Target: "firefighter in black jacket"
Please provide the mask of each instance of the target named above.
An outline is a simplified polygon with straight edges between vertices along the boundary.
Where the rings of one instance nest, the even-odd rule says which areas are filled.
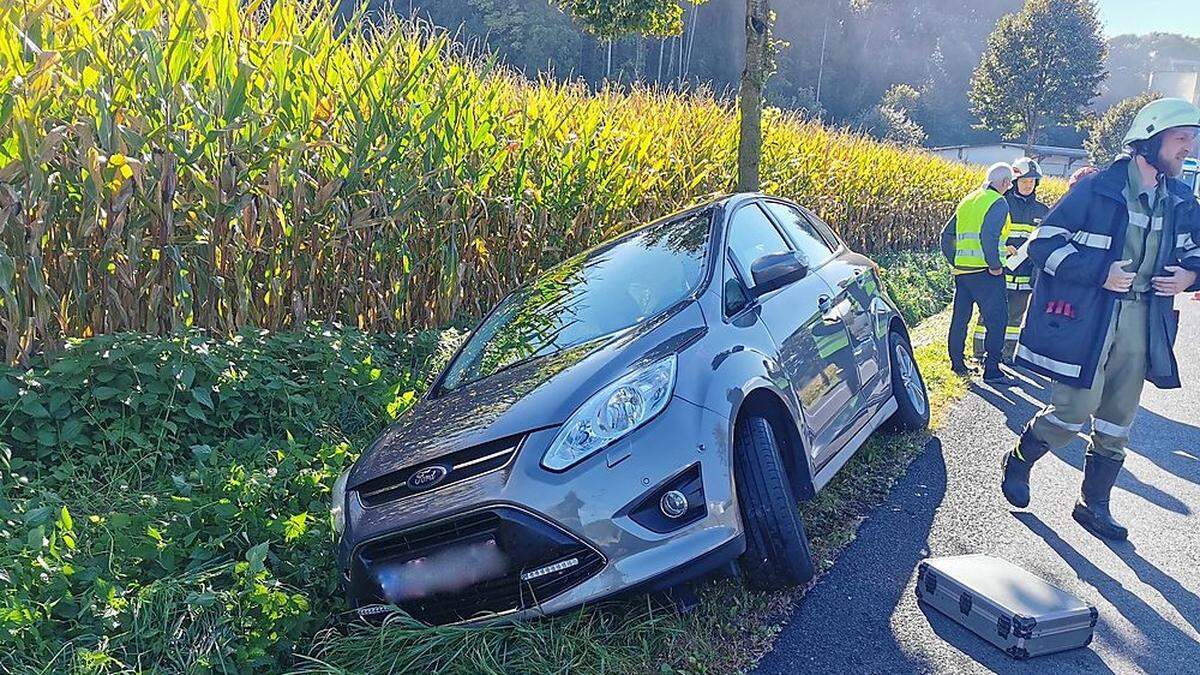
[[[1033,265],[1024,246],[1036,228],[1049,211],[1049,207],[1037,199],[1037,188],[1042,177],[1039,164],[1031,158],[1023,157],[1013,162],[1014,186],[1004,195],[1008,204],[1011,221],[1006,242],[1008,257],[1005,274],[1008,313],[1003,352],[1003,362],[1013,364],[1021,327],[1032,292],[1032,279]],[[974,331],[974,353],[976,360],[982,360],[985,346],[986,328],[981,321]]]
[[[1095,535],[1109,539],[1126,539],[1128,532],[1110,512],[1110,493],[1120,471],[1145,380],[1161,388],[1180,388],[1179,369],[1173,350],[1178,328],[1173,305],[1176,294],[1200,289],[1200,203],[1178,176],[1200,133],[1200,108],[1183,99],[1164,98],[1149,104],[1138,113],[1124,141],[1131,155],[1118,158],[1109,168],[1083,179],[1054,206],[1027,246],[1037,269],[1031,307],[1019,340],[1017,363],[1054,380],[1050,403],[1025,428],[1015,448],[1004,453],[1002,492],[1011,504],[1021,509],[1030,503],[1029,475],[1032,464],[1051,450],[1069,443],[1090,422],[1091,440],[1085,456],[1083,483],[1072,517]]]

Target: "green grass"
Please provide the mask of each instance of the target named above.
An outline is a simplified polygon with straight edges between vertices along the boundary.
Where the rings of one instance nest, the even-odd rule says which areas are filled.
[[[948,267],[941,255],[934,251],[910,251],[884,252],[872,256],[882,269],[882,276],[885,286],[907,323],[914,324],[940,311],[949,304],[953,296],[953,280]]]

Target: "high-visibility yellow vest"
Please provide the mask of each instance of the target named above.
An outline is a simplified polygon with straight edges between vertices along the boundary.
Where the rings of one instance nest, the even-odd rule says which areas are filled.
[[[956,212],[956,247],[954,265],[957,270],[975,271],[987,268],[987,263],[982,246],[981,233],[986,214],[995,202],[1002,200],[1003,196],[994,190],[984,187],[976,190],[966,196],[960,203]],[[1005,245],[1011,229],[1011,218],[1006,216],[1005,224],[998,240],[998,251],[1001,264],[1006,261],[1006,252]]]
[[[1021,223],[1011,222],[1011,215],[1010,217],[1009,234],[1007,239],[1017,239],[1024,240],[1031,236],[1037,226],[1030,223]]]

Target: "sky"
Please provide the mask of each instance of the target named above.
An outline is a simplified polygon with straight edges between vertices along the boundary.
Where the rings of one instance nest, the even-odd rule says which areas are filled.
[[[1200,0],[1097,0],[1101,20],[1104,25],[1105,35],[1110,36],[1130,33],[1143,34],[1156,31],[1177,33],[1200,38]]]

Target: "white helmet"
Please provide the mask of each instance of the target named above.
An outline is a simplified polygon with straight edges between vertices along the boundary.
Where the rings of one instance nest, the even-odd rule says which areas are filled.
[[[1028,157],[1022,157],[1013,162],[1013,169],[1014,179],[1023,178],[1032,178],[1036,180],[1041,179],[1043,176],[1037,161]]]

